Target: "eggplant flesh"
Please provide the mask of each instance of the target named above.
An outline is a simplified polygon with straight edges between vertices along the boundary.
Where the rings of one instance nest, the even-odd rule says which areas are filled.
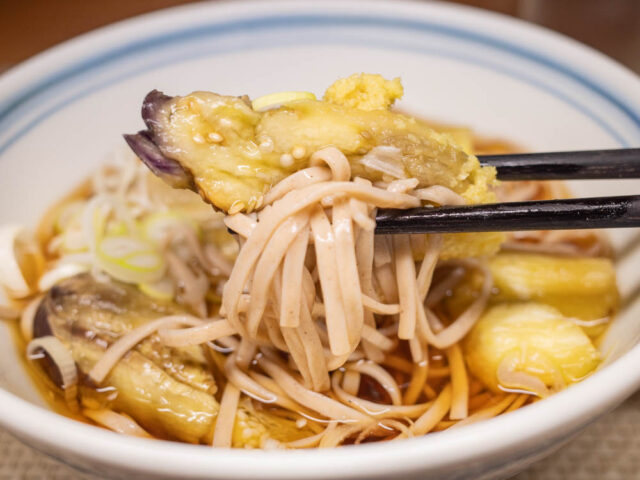
[[[363,177],[372,181],[389,180],[381,172],[364,165],[363,158],[368,154],[377,154],[382,146],[404,176],[418,178],[420,187],[442,185],[458,193],[470,204],[495,202],[496,198],[491,188],[495,180],[495,168],[481,167],[476,157],[468,154],[449,135],[439,133],[420,120],[383,108],[368,110],[329,101],[301,100],[265,111],[254,111],[247,97],[224,96],[209,92],[195,92],[185,96],[170,97],[154,89],[143,101],[142,116],[147,129],[125,138],[133,150],[152,172],[174,187],[192,189],[216,208],[227,213],[246,212],[259,209],[268,190],[288,175],[308,166],[311,154],[327,146],[335,146],[345,154],[350,162],[353,177]],[[487,256],[495,254],[504,240],[504,233],[445,234],[441,255],[443,259]],[[417,250],[413,252],[419,260],[424,252]]]
[[[157,301],[146,296],[134,286],[113,281],[108,283],[98,282],[88,273],[63,280],[49,290],[42,300],[34,320],[34,336],[54,335],[69,349],[78,367],[80,381],[79,392],[81,404],[88,408],[109,408],[128,415],[156,437],[192,443],[206,443],[210,441],[219,409],[215,394],[218,390],[211,365],[202,347],[171,348],[161,345],[157,336],[153,335],[140,343],[119,361],[101,385],[94,385],[87,375],[109,346],[125,334],[149,321],[168,315],[183,313],[174,303]],[[268,438],[284,437],[294,439],[309,435],[308,431],[295,429],[295,421],[257,410],[247,400],[241,405],[234,429],[234,447],[258,447]],[[59,387],[60,378],[52,366],[43,365],[45,371]]]
[[[254,111],[246,97],[225,96],[201,91],[182,96],[171,97],[155,90],[146,95],[141,114],[148,129],[125,137],[132,149],[151,170],[172,185],[196,190],[206,200],[222,211],[250,211],[259,208],[264,194],[275,184],[286,176],[308,165],[310,154],[331,144],[341,150],[351,162],[353,175],[376,181],[382,179],[381,172],[364,167],[360,160],[375,147],[390,147],[397,152],[398,165],[407,177],[416,177],[422,186],[443,185],[465,196],[470,203],[489,202],[495,198],[488,188],[495,178],[495,169],[482,168],[475,157],[466,153],[448,136],[437,133],[422,121],[386,109],[366,110],[315,100],[301,100],[263,112]]]
[[[94,405],[97,401],[100,405],[129,415],[151,433],[159,437],[197,443],[204,440],[211,431],[219,406],[214,396],[217,386],[201,347],[170,348],[160,345],[155,335],[143,341],[121,359],[100,386],[93,385],[87,375],[109,346],[123,335],[151,320],[180,312],[175,305],[153,300],[141,293],[137,287],[116,282],[104,283],[96,281],[90,274],[81,274],[59,282],[45,295],[34,320],[34,336],[52,334],[62,341],[72,354],[80,374],[82,403]]]

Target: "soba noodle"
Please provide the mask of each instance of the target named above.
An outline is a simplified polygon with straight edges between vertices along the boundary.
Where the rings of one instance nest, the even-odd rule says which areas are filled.
[[[400,439],[479,421],[517,408],[549,392],[545,384],[503,361],[497,375],[503,385],[525,389],[524,393],[496,393],[471,376],[461,342],[487,309],[494,285],[487,259],[440,259],[444,236],[374,235],[377,208],[412,208],[427,202],[434,205],[462,205],[466,200],[441,184],[419,189],[417,180],[405,177],[394,162],[393,152],[372,150],[362,160],[393,178],[378,184],[352,175],[350,163],[340,150],[329,146],[313,153],[309,166],[278,182],[264,197],[256,214],[230,213],[221,220],[202,214],[201,225],[234,231],[239,247],[235,261],[214,243],[202,241],[201,234],[187,222],[164,219],[163,227],[153,231],[163,248],[160,261],[165,262],[164,277],[136,282],[154,295],[167,295],[189,312],[157,317],[112,341],[87,375],[99,388],[122,359],[149,337],[166,349],[200,347],[214,359],[212,368],[221,384],[216,397],[220,406],[207,443],[219,448],[235,446],[234,425],[255,409],[295,419],[296,425],[308,429],[308,435],[293,439],[262,439],[262,448],[321,448],[386,439]],[[85,199],[73,235],[48,235],[47,248],[53,260],[44,282],[47,289],[67,276],[87,270],[106,283],[121,274],[100,264],[100,247],[95,232],[107,229],[108,219],[115,219],[131,232],[138,229],[138,219],[166,206],[169,200],[152,192],[146,172],[132,161],[102,170],[93,178],[91,198]],[[586,247],[571,234],[544,233],[535,238],[513,236],[504,247],[508,249],[584,256],[602,254],[606,247],[590,238]],[[81,412],[92,422],[123,434],[149,438],[150,433],[126,413],[84,404]],[[479,280],[473,296],[454,316],[444,307],[452,292],[471,277]],[[523,189],[504,192],[503,198],[522,200],[544,192],[544,184],[532,184]],[[22,312],[21,327],[28,342],[32,336],[32,324],[41,296]],[[21,316],[19,309],[0,306],[0,318],[12,319]],[[89,250],[84,253],[63,253],[70,243]],[[145,252],[136,265],[145,265],[153,260]],[[118,249],[135,251],[124,239]],[[76,371],[69,366],[69,377],[78,383]],[[32,344],[33,353],[42,345]]]
[[[122,355],[145,337],[160,329],[159,338],[168,346],[199,345],[238,333],[242,339],[237,356],[246,355],[240,366],[234,354],[225,363],[228,376],[213,437],[213,446],[230,446],[234,421],[241,393],[268,403],[274,396],[289,399],[323,417],[346,425],[321,436],[320,446],[336,445],[357,433],[361,441],[382,425],[387,433],[424,434],[450,411],[451,420],[468,418],[468,382],[459,342],[483,311],[492,285],[490,275],[480,262],[468,260],[458,262],[460,267],[481,269],[485,279],[480,297],[445,329],[434,313],[422,306],[430,286],[443,238],[433,235],[417,272],[409,235],[398,235],[384,240],[387,255],[391,260],[378,267],[389,268],[396,284],[388,298],[378,298],[372,279],[384,276],[374,263],[375,241],[373,230],[376,208],[407,208],[419,205],[419,198],[441,205],[463,203],[459,196],[441,185],[414,191],[417,182],[408,180],[393,181],[383,190],[358,177],[351,183],[350,163],[340,151],[330,146],[313,154],[310,167],[298,172],[277,185],[265,199],[265,207],[255,221],[240,213],[228,216],[226,223],[245,239],[224,288],[222,299],[224,319],[206,321],[176,317],[162,318],[133,331],[111,346],[89,375],[99,384]],[[416,404],[428,376],[427,345],[446,351],[451,371],[451,386],[444,389],[435,403]],[[376,362],[400,340],[407,340],[416,371],[404,396],[390,372]],[[197,280],[175,254],[168,253],[169,272],[191,286],[182,302],[195,308],[204,296]],[[358,398],[360,375],[367,375],[381,386],[392,403],[382,404]],[[255,384],[245,375],[252,357],[261,350],[257,364],[279,386],[279,393]],[[374,314],[398,317],[396,335],[383,334],[375,327]],[[277,350],[290,354],[290,367],[281,364],[274,355]],[[314,319],[311,314],[322,298],[322,314]],[[421,417],[411,429],[401,420]],[[378,424],[380,418],[400,419],[394,423]],[[240,305],[244,294],[248,295],[248,309]],[[200,263],[205,263],[200,249],[195,249]],[[313,277],[308,268],[315,270],[317,280],[303,281]],[[275,312],[276,325],[269,321]],[[170,328],[189,324],[187,329]],[[335,399],[325,393],[330,390]]]

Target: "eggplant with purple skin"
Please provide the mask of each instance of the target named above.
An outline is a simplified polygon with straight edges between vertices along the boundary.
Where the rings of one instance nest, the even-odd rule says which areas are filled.
[[[487,188],[495,177],[495,169],[481,167],[475,157],[466,153],[446,135],[439,134],[422,121],[389,110],[386,105],[371,109],[359,108],[365,100],[376,96],[387,81],[376,77],[353,87],[364,100],[354,101],[352,97],[330,95],[327,102],[303,98],[266,111],[255,111],[246,97],[235,97],[200,91],[181,97],[170,97],[155,90],[149,93],[143,103],[142,114],[147,130],[125,137],[130,146],[152,171],[174,186],[195,189],[208,201],[223,211],[249,211],[259,208],[262,196],[276,183],[289,174],[307,166],[311,154],[328,145],[336,146],[348,157],[352,165],[353,175],[380,181],[382,173],[366,167],[359,161],[376,147],[386,147],[386,156],[393,156],[402,175],[419,179],[421,186],[443,185],[466,197],[471,202],[489,201],[494,198]]]
[[[495,180],[495,168],[481,167],[476,157],[468,154],[447,135],[436,132],[420,120],[389,110],[389,102],[379,102],[390,83],[379,76],[361,75],[340,80],[327,90],[324,101],[309,99],[292,101],[266,111],[255,111],[247,97],[224,96],[208,92],[195,92],[183,97],[170,97],[155,90],[149,93],[143,103],[142,116],[148,130],[124,137],[130,146],[151,171],[175,187],[192,189],[218,209],[228,213],[247,212],[259,209],[268,190],[289,174],[308,166],[311,154],[331,144],[341,150],[350,160],[352,175],[376,181],[389,179],[378,169],[372,168],[372,162],[391,164],[396,176],[418,178],[420,187],[442,185],[460,194],[467,203],[484,203],[496,201],[491,186]],[[490,255],[496,253],[505,236],[499,233],[463,234],[444,235],[442,258],[458,258]]]
[[[141,342],[121,359],[98,388],[88,379],[87,374],[104,353],[106,348],[126,333],[156,318],[182,312],[175,304],[150,299],[133,286],[117,282],[99,283],[89,274],[81,274],[60,282],[45,295],[36,313],[33,328],[35,338],[54,334],[70,352],[79,371],[80,385],[79,392],[81,404],[101,408],[108,408],[129,415],[148,431],[157,437],[195,443],[209,442],[219,408],[215,395],[218,389],[212,371],[212,367],[201,347],[172,348],[161,345],[157,336],[152,336]],[[285,441],[311,434],[295,428],[295,422],[255,409],[249,400],[241,404],[234,431],[234,447],[260,447],[267,437]],[[60,376],[54,367],[45,363],[43,367],[53,382],[60,386]]]
[[[186,97],[169,97],[155,90],[148,94],[143,103],[142,115],[148,130],[132,135],[124,135],[127,143],[152,172],[175,188],[191,188],[220,210],[252,210],[257,207],[259,200],[269,187],[294,170],[273,162],[271,158],[263,158],[254,140],[255,129],[261,116],[252,110],[247,101],[241,98],[222,96],[206,92],[196,92]]]

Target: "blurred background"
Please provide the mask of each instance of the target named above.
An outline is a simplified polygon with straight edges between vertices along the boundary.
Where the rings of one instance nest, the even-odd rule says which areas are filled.
[[[0,72],[21,61],[53,45],[85,32],[122,19],[159,9],[194,2],[194,0],[110,0],[106,2],[91,0],[0,0]],[[457,0],[452,2],[483,8],[530,21],[563,33],[591,46],[616,59],[640,74],[640,0]]]
[[[110,0],[101,2],[94,0],[0,0],[0,72],[49,47],[75,36],[113,22],[159,9],[195,2],[192,0]],[[451,2],[482,8],[526,20],[562,33],[597,49],[640,74],[640,0],[456,0]],[[639,392],[613,413],[596,423],[568,446],[517,476],[515,480],[640,480],[640,402]],[[0,478],[59,479],[75,479],[86,478],[18,443],[0,430]]]

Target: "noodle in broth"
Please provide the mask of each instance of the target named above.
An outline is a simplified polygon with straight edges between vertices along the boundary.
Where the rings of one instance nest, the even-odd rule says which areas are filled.
[[[87,272],[101,282],[111,283],[128,268],[140,273],[139,289],[153,298],[178,302],[185,310],[153,318],[107,342],[95,364],[80,379],[74,416],[123,434],[145,437],[176,438],[168,432],[158,433],[146,418],[114,407],[107,380],[119,363],[148,340],[164,349],[201,349],[206,355],[218,390],[211,392],[218,409],[206,436],[189,440],[218,447],[311,448],[406,438],[469,424],[520,408],[544,395],[526,370],[513,377],[503,362],[505,384],[497,392],[471,373],[463,340],[489,307],[496,292],[491,266],[486,258],[440,260],[443,236],[373,235],[377,208],[412,208],[426,201],[434,205],[462,204],[465,199],[441,184],[419,189],[415,180],[397,175],[385,152],[368,154],[367,162],[387,172],[384,181],[375,182],[352,175],[350,163],[340,149],[329,147],[314,152],[309,166],[285,178],[267,193],[257,213],[230,213],[223,218],[205,209],[193,208],[193,198],[181,191],[168,194],[137,161],[126,158],[98,172],[84,193],[65,200],[48,214],[39,229],[47,263],[38,294],[42,294],[72,273]],[[502,250],[575,258],[608,256],[609,247],[599,234],[576,232],[537,232],[510,235]],[[498,196],[506,201],[546,198],[559,192],[550,183],[535,182],[498,187]],[[158,211],[189,211],[181,217],[166,216],[150,229],[160,247],[154,249],[127,236]],[[270,416],[263,433],[245,426],[262,414]],[[297,425],[296,435],[276,434],[280,419]],[[16,319],[24,305],[0,308],[0,318]],[[96,228],[102,236],[119,235],[108,251],[96,239]],[[234,430],[241,421],[250,440],[242,444]],[[156,279],[146,275],[161,261],[165,273]],[[506,151],[504,144],[483,144],[484,151]],[[451,305],[464,289],[471,292],[461,304]],[[33,306],[23,320],[28,327],[36,314]],[[560,377],[552,390],[564,387],[568,381]],[[59,367],[57,354],[52,349],[45,351]],[[235,241],[226,235],[226,227],[235,232]],[[29,347],[42,353],[41,344]]]

